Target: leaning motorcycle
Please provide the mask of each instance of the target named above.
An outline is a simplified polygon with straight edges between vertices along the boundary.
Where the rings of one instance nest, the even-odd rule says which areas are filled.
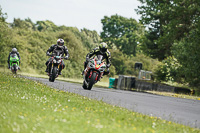
[[[62,61],[63,57],[61,57],[61,55],[59,53],[58,51],[56,55],[51,54],[53,55],[48,55],[53,57],[50,58],[52,58],[48,65],[49,65],[49,71],[48,69],[49,73],[48,71],[49,80],[50,82],[54,82],[55,80],[58,76],[59,69],[61,66]]]
[[[82,86],[84,89],[91,90],[93,85],[99,81],[101,80],[99,79],[101,79],[106,68],[105,62],[103,61],[102,60],[103,56],[102,55],[98,55],[96,58],[96,56],[89,61],[85,70],[84,71],[83,77],[84,81],[83,82],[83,86]]]
[[[18,69],[19,69],[19,59],[17,55],[18,54],[11,54],[10,59],[10,70],[15,74],[16,74]]]

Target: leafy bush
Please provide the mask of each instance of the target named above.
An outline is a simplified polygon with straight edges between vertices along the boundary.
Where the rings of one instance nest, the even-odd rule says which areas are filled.
[[[181,69],[181,65],[180,65],[175,57],[169,57],[161,62],[163,63],[159,65],[158,64],[157,70],[156,68],[155,73],[156,77],[155,77],[157,81],[167,81],[165,82],[169,81],[176,82],[181,82],[180,73],[179,73]]]

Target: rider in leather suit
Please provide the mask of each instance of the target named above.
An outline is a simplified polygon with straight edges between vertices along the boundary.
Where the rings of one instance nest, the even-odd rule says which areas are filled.
[[[64,60],[65,58],[66,60],[70,57],[69,56],[68,50],[66,46],[64,46],[64,40],[62,39],[58,39],[57,42],[57,44],[53,44],[47,51],[46,55],[50,56],[51,51],[53,55],[56,55],[58,50],[60,54],[61,55],[63,56],[65,54]],[[52,58],[50,57],[46,63],[45,63],[47,67],[45,72],[49,72],[49,65],[51,64]],[[62,59],[60,70],[59,68],[59,73],[57,74],[61,75],[62,68],[63,70],[65,67],[64,61]]]
[[[83,76],[83,73],[87,65],[90,60],[90,58],[94,55],[102,55],[104,60],[105,58],[106,60],[106,65],[107,63],[106,68],[108,68],[104,71],[104,75],[110,74],[109,73],[109,68],[111,65],[111,55],[107,48],[107,44],[105,42],[101,42],[103,43],[100,43],[99,47],[94,48],[91,52],[86,55],[86,61],[84,63],[84,69],[82,73]]]
[[[8,62],[8,69],[10,69],[10,56],[13,54],[17,54],[17,55],[19,59],[19,65],[20,63],[20,58],[21,60],[19,53],[19,51],[18,53],[16,48],[13,48],[11,52],[9,54],[7,62]],[[19,69],[20,71],[20,66]]]

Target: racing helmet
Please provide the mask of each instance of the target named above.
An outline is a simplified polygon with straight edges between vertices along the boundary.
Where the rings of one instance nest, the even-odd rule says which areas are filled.
[[[17,49],[16,48],[12,48],[11,54],[12,53],[17,53]]]
[[[57,45],[58,47],[62,47],[64,44],[64,40],[59,38],[57,41]]]
[[[99,48],[101,53],[103,54],[107,52],[107,47],[108,47],[106,43],[105,42],[101,42],[103,43],[100,43]]]

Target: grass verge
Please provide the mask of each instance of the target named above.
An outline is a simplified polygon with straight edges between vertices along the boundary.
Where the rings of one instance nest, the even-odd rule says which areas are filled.
[[[165,92],[151,91],[146,91],[146,92],[158,95],[160,95],[172,97],[182,98],[187,99],[200,100],[200,97],[198,96],[189,95],[185,94],[178,94],[169,92]]]
[[[157,118],[148,116],[133,112],[123,108],[112,106],[101,101],[92,100],[88,98],[71,93],[67,92],[60,91],[46,86],[40,83],[29,80],[28,79],[20,78],[15,75],[9,75],[5,73],[0,73],[0,107],[0,132],[4,133],[11,132],[48,132],[52,133],[77,132],[85,133],[92,132],[104,132],[108,133],[135,132],[137,133],[142,132],[152,133],[157,132],[168,133],[181,132],[190,132],[199,133],[200,130],[181,125]]]

